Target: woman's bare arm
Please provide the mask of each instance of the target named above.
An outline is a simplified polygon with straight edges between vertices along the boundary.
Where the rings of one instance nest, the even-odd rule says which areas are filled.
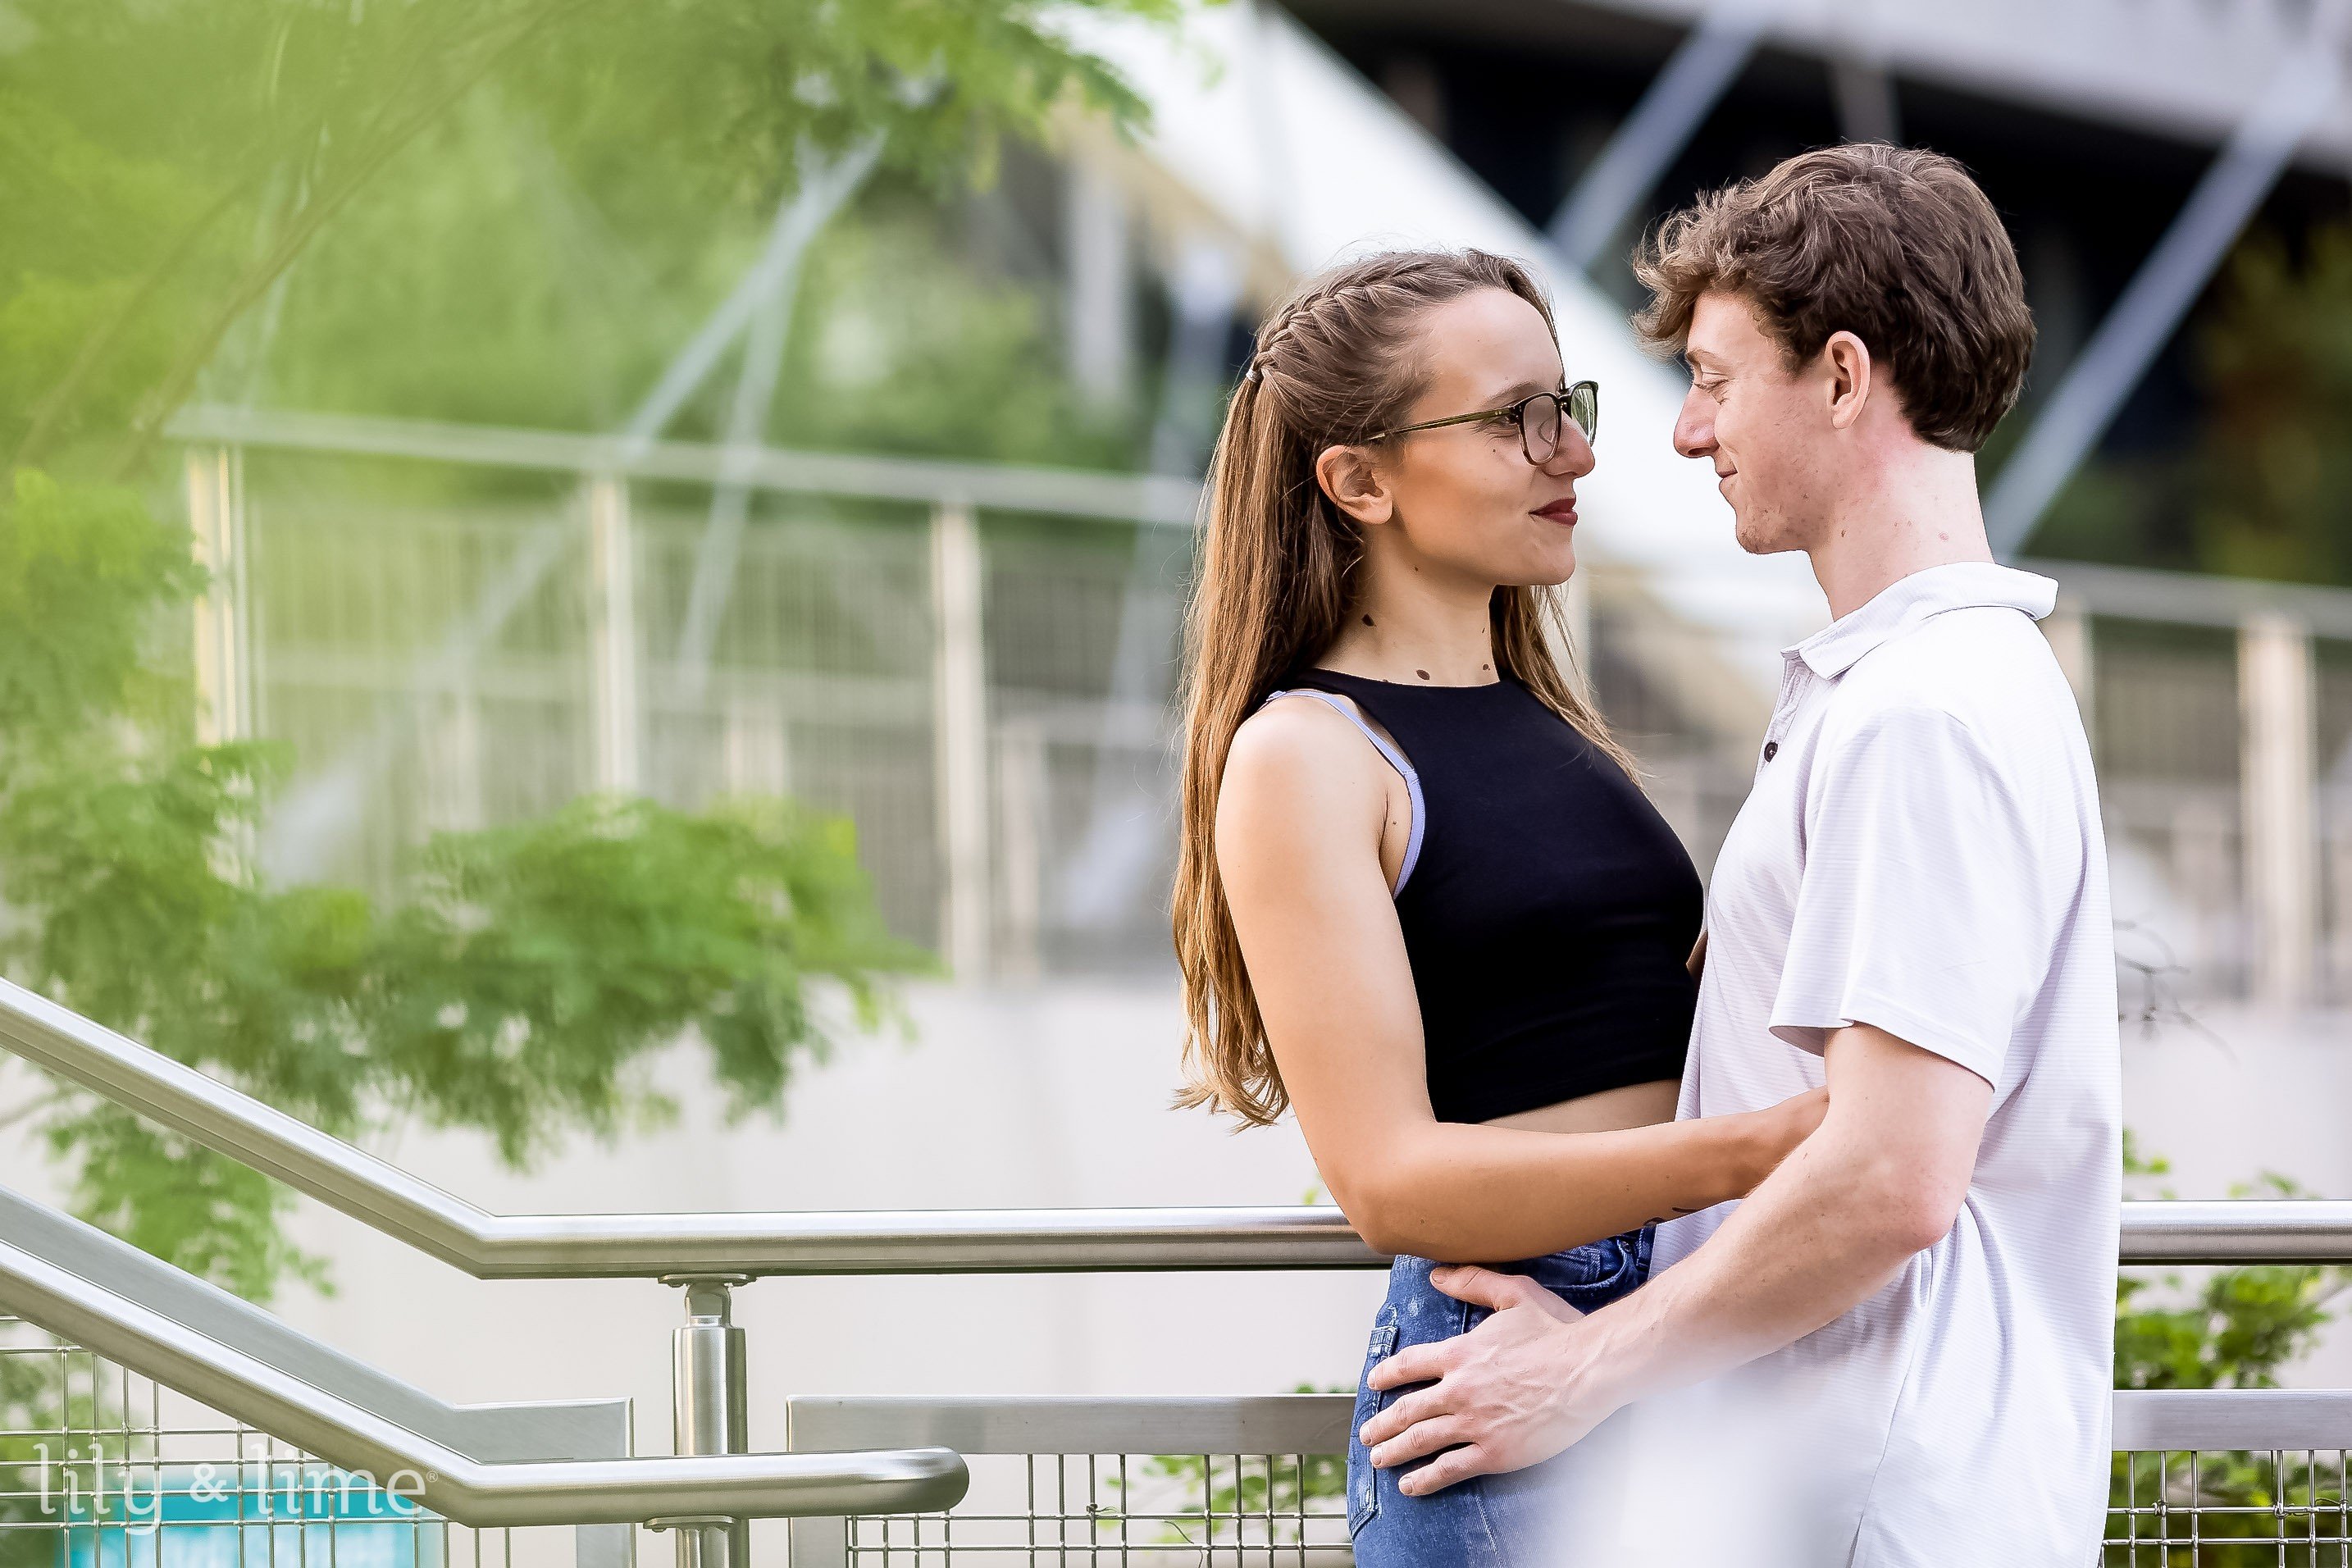
[[[1275,1056],[1319,1172],[1337,1203],[1374,1247],[1452,1261],[1507,1260],[1549,1253],[1745,1194],[1811,1129],[1819,1110],[1792,1102],[1787,1109],[1612,1131],[1566,1134],[1436,1121],[1429,1102],[1418,1005],[1379,848],[1390,803],[1386,765],[1342,718],[1307,703],[1278,703],[1247,721],[1236,738],[1223,783],[1216,828],[1217,863]]]

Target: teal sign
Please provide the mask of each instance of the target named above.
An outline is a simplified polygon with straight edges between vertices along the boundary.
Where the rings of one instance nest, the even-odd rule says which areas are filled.
[[[58,1568],[246,1568],[270,1563],[308,1568],[443,1568],[443,1522],[404,1493],[395,1495],[359,1476],[318,1463],[248,1461],[241,1465],[58,1465],[44,1510],[61,1521]],[[94,1468],[104,1485],[92,1485]]]

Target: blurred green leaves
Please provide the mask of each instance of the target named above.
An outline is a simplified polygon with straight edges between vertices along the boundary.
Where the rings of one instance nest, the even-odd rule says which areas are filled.
[[[1141,106],[1112,72],[1064,39],[1034,0],[9,0],[0,14],[0,199],[13,220],[0,231],[0,321],[13,350],[0,376],[0,447],[24,467],[97,446],[100,472],[125,478],[200,374],[252,369],[274,331],[289,271],[347,212],[410,180],[410,212],[425,224],[383,234],[375,253],[397,277],[409,247],[461,247],[467,222],[495,224],[499,207],[466,206],[452,149],[504,158],[512,201],[565,207],[556,243],[576,250],[609,235],[635,284],[603,303],[638,311],[680,274],[728,265],[725,240],[763,222],[793,184],[800,157],[883,133],[886,168],[934,193],[991,172],[1005,136],[1035,136],[1067,104],[1132,121]],[[1175,0],[1072,0],[1077,7],[1171,16]]]
[[[693,1039],[738,1111],[777,1109],[795,1068],[887,1013],[887,983],[929,962],[884,931],[846,823],[770,800],[684,814],[637,800],[584,799],[543,818],[433,838],[389,900],[339,888],[268,886],[249,851],[290,758],[268,744],[197,745],[186,660],[188,601],[204,586],[184,528],[151,510],[162,426],[188,396],[608,429],[743,268],[804,158],[883,133],[887,178],[877,211],[812,258],[803,310],[864,311],[876,353],[852,365],[814,313],[791,340],[800,384],[779,402],[814,438],[1036,458],[1076,430],[1031,297],[949,265],[937,237],[944,195],[994,171],[1004,138],[1034,136],[1073,104],[1130,123],[1137,100],[1024,0],[0,0],[0,454],[10,455],[0,523],[0,963],[13,978],[334,1132],[357,1138],[404,1120],[484,1131],[509,1162],[525,1163],[575,1129],[610,1137],[672,1109],[651,1078],[657,1052]],[[289,1272],[325,1283],[284,1236],[282,1188],[75,1091],[45,1089],[0,1112],[0,1124],[30,1122],[68,1168],[78,1208],[152,1251],[258,1300]],[[1167,16],[1175,0],[1072,0],[1078,7]]]
[[[510,1162],[529,1159],[548,1129],[576,1124],[610,1135],[630,1110],[667,1106],[654,1092],[621,1093],[622,1075],[651,1047],[692,1026],[709,1047],[715,1075],[742,1110],[779,1104],[794,1051],[823,1056],[829,1040],[807,991],[813,976],[840,980],[855,1010],[838,1022],[880,1022],[879,974],[926,967],[924,954],[888,937],[875,911],[846,820],[809,815],[784,802],[740,802],[690,816],[644,802],[584,799],[539,822],[435,839],[421,857],[415,896],[373,933],[359,988],[374,1051],[409,1109],[435,1122],[489,1126]]]
[[[646,1075],[656,1055],[681,1037],[698,1037],[737,1110],[778,1109],[794,1065],[824,1056],[838,1032],[880,1021],[886,977],[925,968],[928,959],[884,931],[846,823],[776,801],[739,801],[691,815],[637,801],[583,799],[543,819],[433,839],[419,851],[399,902],[386,909],[349,889],[264,886],[243,856],[285,761],[271,746],[186,744],[190,691],[149,648],[151,627],[180,626],[197,581],[184,531],[153,522],[130,497],[20,474],[16,505],[0,510],[0,604],[15,656],[0,662],[0,966],[31,987],[345,1137],[404,1119],[485,1131],[505,1160],[520,1165],[575,1129],[608,1137],[671,1109]],[[289,1268],[319,1279],[278,1226],[286,1194],[260,1177],[79,1094],[58,1091],[20,1106],[69,1167],[77,1208],[159,1255],[257,1298]]]
[[[1063,373],[1056,333],[1035,292],[962,266],[940,244],[932,213],[906,193],[883,190],[829,230],[811,254],[771,427],[781,444],[938,457],[983,458],[1104,468],[1132,468],[1143,457],[1149,433],[1134,416],[1140,405],[1092,403]]]
[[[2143,437],[2117,454],[2093,458],[2071,480],[2032,537],[2032,550],[2062,557],[2286,581],[2352,585],[2352,224],[2319,224],[2292,246],[2274,229],[2256,228],[2239,240],[2189,332],[2190,374],[2202,396],[2200,416],[2187,440],[2151,444]],[[2022,437],[2025,426],[2013,418],[1987,449],[1989,469]]]
[[[80,740],[93,712],[140,707],[142,635],[157,599],[190,596],[200,582],[185,528],[156,522],[135,493],[89,485],[68,489],[42,472],[19,469],[13,477],[13,499],[0,510],[0,626],[7,629],[8,649],[0,669],[0,782],[25,753],[47,752]]]
[[[2212,408],[2197,529],[2198,552],[2206,569],[2274,579],[2352,584],[2352,228],[2338,225],[2315,231],[2298,259],[2274,236],[2255,235],[2238,247],[2224,280],[2221,309],[2200,345]]]
[[[2352,1268],[2299,1265],[2252,1267],[2206,1271],[2192,1289],[2177,1275],[2125,1274],[2118,1279],[2115,1380],[2117,1388],[2260,1388],[2275,1386],[2277,1370],[2311,1351],[2318,1331],[2333,1320],[2332,1304],[2352,1286]],[[2124,1145],[2124,1173],[2127,1181],[2167,1176],[2172,1168],[2163,1157],[2145,1155],[2127,1129]],[[2267,1172],[2253,1185],[2232,1187],[2231,1197],[2295,1198],[2312,1195],[2289,1178]],[[2169,1198],[2177,1194],[2163,1187],[2153,1195]]]
[[[2352,1281],[2352,1269],[2316,1266],[2262,1266],[2202,1271],[2193,1287],[2176,1275],[2126,1274],[2117,1279],[2114,1385],[2120,1389],[2274,1388],[2280,1370],[2310,1352]],[[2302,1513],[2340,1510],[2345,1499],[2341,1471],[2308,1454],[2240,1452],[2115,1456],[2111,1465],[2109,1540],[2138,1541],[2151,1513],[2192,1503],[2210,1511],[2197,1521],[2203,1545],[2110,1547],[2105,1561],[2120,1563],[2147,1560],[2191,1568],[2209,1563],[2243,1561],[2244,1543],[2292,1540]],[[2143,1155],[2126,1131],[2124,1161],[2126,1179],[2169,1174],[2166,1160]],[[2267,1173],[2252,1188],[2236,1188],[2231,1196],[2300,1197],[2310,1195],[2285,1177]]]

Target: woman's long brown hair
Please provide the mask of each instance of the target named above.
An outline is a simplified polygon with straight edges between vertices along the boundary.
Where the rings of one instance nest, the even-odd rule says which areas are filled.
[[[1182,1106],[1206,1106],[1255,1125],[1275,1121],[1289,1103],[1265,1032],[1215,862],[1214,826],[1223,773],[1236,730],[1274,689],[1317,661],[1335,640],[1351,601],[1350,579],[1363,553],[1358,527],[1324,495],[1312,467],[1325,447],[1363,441],[1392,422],[1421,391],[1417,347],[1421,319],[1430,308],[1482,288],[1504,289],[1528,300],[1552,323],[1548,303],[1526,269],[1510,259],[1474,250],[1382,252],[1339,268],[1307,282],[1260,325],[1252,365],[1230,401],[1209,476],[1203,563],[1188,614],[1182,822],[1172,921],[1188,1017]],[[1518,681],[1630,773],[1632,763],[1560,670],[1551,651],[1559,609],[1549,589],[1497,586],[1491,605],[1498,671]]]

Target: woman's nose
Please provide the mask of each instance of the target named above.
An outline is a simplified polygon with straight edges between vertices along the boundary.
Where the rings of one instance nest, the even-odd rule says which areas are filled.
[[[1596,453],[1581,430],[1573,421],[1563,419],[1561,433],[1551,457],[1542,467],[1549,473],[1579,479],[1591,472],[1597,464]]]

